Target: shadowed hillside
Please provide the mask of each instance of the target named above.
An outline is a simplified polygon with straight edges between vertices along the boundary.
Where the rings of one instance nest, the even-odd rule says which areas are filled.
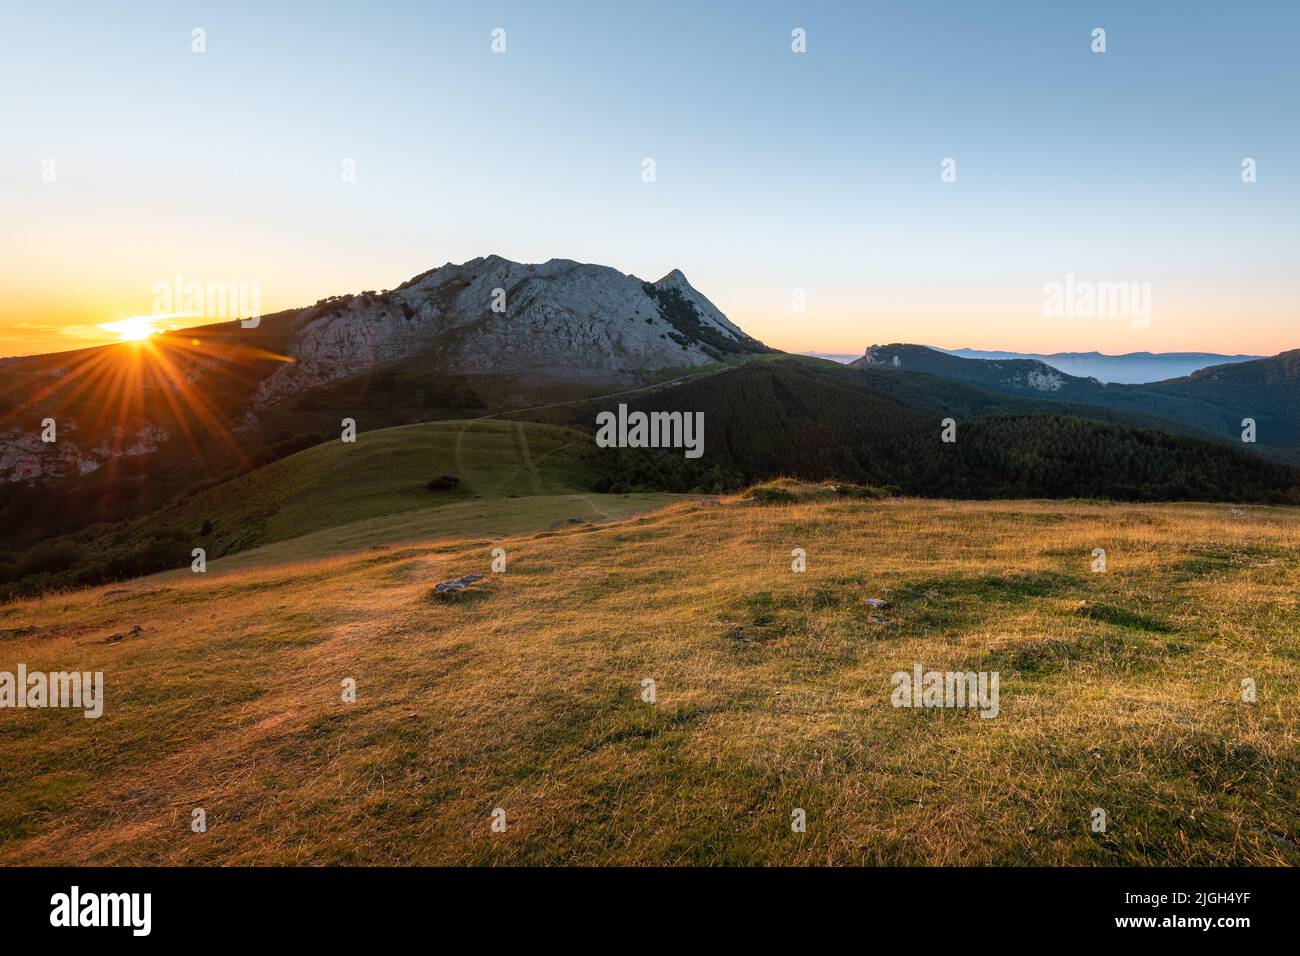
[[[964,358],[916,345],[897,344],[873,347],[851,366],[882,371],[921,372],[1006,395],[1063,402],[1147,416],[1166,428],[1181,429],[1231,443],[1244,450],[1300,464],[1300,350],[1287,351],[1273,357],[1214,366],[1184,377],[1140,385],[1104,384],[1092,379],[1068,375],[1039,361],[1021,359],[987,360]],[[1255,419],[1258,433],[1254,444],[1241,442],[1242,420]]]
[[[731,488],[783,474],[815,480],[830,478],[897,488],[908,494],[973,498],[1040,497],[1095,497],[1132,500],[1300,501],[1300,472],[1220,444],[1124,424],[1075,417],[1068,412],[1123,418],[1122,413],[1092,411],[1050,402],[1023,402],[913,373],[858,371],[813,361],[793,359],[752,364],[627,400],[636,409],[701,411],[706,422],[705,455],[692,461],[673,451],[623,453],[608,487],[617,490],[652,488],[678,490]],[[941,442],[941,418],[956,418],[956,442]]]

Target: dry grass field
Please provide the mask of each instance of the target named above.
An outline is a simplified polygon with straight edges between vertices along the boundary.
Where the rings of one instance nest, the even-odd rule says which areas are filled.
[[[34,864],[1294,864],[1300,861],[1300,512],[1283,508],[1042,502],[861,501],[819,497],[790,504],[736,498],[683,500],[635,517],[501,537],[479,535],[382,545],[322,558],[281,551],[199,575],[183,572],[0,606],[0,669],[104,671],[107,703],[98,721],[67,710],[0,710],[0,862]],[[925,669],[999,672],[1000,713],[891,707],[891,674],[921,664]],[[473,572],[487,578],[453,601],[433,598],[433,583]],[[488,573],[492,548],[506,548],[508,571]],[[1091,571],[1093,548],[1107,550],[1108,571]],[[791,571],[791,549],[806,550],[807,571]],[[1089,828],[1094,807],[1108,814],[1104,834]],[[791,831],[793,809],[806,810],[806,833]],[[206,811],[207,832],[191,831],[193,809]],[[1256,682],[1257,702],[1242,701],[1243,678]],[[341,699],[344,679],[356,680],[356,702]],[[506,831],[492,831],[494,809],[505,809]],[[655,703],[643,701],[643,679],[655,681]]]

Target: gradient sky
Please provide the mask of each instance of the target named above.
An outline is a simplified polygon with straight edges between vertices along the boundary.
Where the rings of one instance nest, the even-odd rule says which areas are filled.
[[[324,295],[387,288],[435,265],[492,253],[527,262],[559,257],[606,264],[651,280],[676,267],[749,333],[789,351],[861,352],[867,344],[897,341],[1024,351],[1198,350],[1266,354],[1300,346],[1300,2],[1072,2],[546,3],[39,3],[4,0],[0,60],[0,354],[47,352],[110,340],[96,325],[151,311],[157,281],[258,282],[263,312],[309,304]],[[1136,330],[1127,318],[1044,318],[1043,285],[1071,273],[1081,279],[1151,283],[1152,325]],[[790,30],[806,28],[808,53],[791,53]],[[1258,161],[1258,183],[1241,183],[1242,158]],[[940,182],[940,161],[957,159],[957,183]],[[1105,27],[1108,52],[1090,52],[1090,32]],[[191,53],[192,28],[207,30],[207,53]],[[507,53],[490,52],[492,28],[506,29]],[[644,157],[656,160],[657,182],[641,182]],[[343,159],[356,159],[357,182],[341,181]],[[806,290],[807,312],[792,311],[793,289]],[[43,160],[55,160],[56,182],[42,182]]]

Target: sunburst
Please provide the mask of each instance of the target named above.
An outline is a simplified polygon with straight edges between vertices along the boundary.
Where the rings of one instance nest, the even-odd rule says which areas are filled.
[[[118,335],[132,347],[108,346],[67,353],[59,367],[57,380],[38,388],[0,417],[0,427],[42,418],[75,416],[81,420],[81,432],[90,442],[105,442],[108,452],[104,475],[112,480],[120,453],[143,424],[157,424],[174,431],[187,445],[196,462],[206,466],[211,453],[219,451],[243,466],[251,465],[246,444],[233,433],[237,415],[216,397],[235,381],[252,391],[270,363],[293,362],[292,358],[238,341],[238,333],[193,330],[177,336],[158,326],[159,316],[135,316],[99,326]]]

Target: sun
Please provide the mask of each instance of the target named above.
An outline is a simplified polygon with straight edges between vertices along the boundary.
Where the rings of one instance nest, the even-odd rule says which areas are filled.
[[[98,328],[109,332],[116,333],[122,341],[139,342],[162,330],[155,326],[151,316],[132,316],[122,320],[100,324]]]

